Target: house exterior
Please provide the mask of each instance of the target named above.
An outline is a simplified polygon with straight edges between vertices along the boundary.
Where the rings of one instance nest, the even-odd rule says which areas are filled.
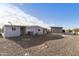
[[[26,29],[26,34],[34,34],[32,35],[40,34],[38,35],[45,34],[43,32],[43,28],[38,26],[27,26]]]
[[[20,34],[20,26],[14,26],[14,27],[7,25],[5,25],[2,29],[2,36],[5,37],[15,37],[20,36],[21,32]]]
[[[44,26],[39,24],[38,22],[37,24],[30,22],[32,21],[28,21],[22,20],[15,16],[5,16],[1,18],[0,19],[5,20],[7,20],[5,22],[1,22],[0,25],[1,30],[0,35],[1,33],[3,37],[15,37],[25,35],[25,34],[30,35],[40,35],[47,34],[50,29],[48,29],[50,28],[46,26],[45,28]]]
[[[2,32],[1,33],[4,38],[7,37],[16,37],[26,35],[42,35],[47,34],[47,30],[39,26],[18,26],[14,25],[14,26],[9,25],[5,25],[2,29]]]
[[[15,37],[27,34],[30,35],[41,35],[49,33],[48,32],[48,30],[51,30],[45,27],[39,25],[41,24],[36,24],[29,22],[27,22],[23,20],[16,20],[18,19],[14,17],[13,19],[15,20],[8,20],[5,22],[0,23],[1,33],[3,37]],[[4,19],[2,20],[11,19],[11,16],[7,17],[1,19]]]
[[[51,32],[56,33],[62,33],[63,28],[61,27],[51,27]]]

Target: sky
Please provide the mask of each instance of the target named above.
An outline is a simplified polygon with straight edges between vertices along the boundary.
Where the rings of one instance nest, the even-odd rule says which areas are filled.
[[[38,18],[40,20],[41,20],[50,25],[53,25],[60,26],[66,29],[71,28],[77,28],[78,27],[79,29],[79,4],[75,3],[70,3],[72,4],[68,3],[70,4],[66,3],[24,3],[26,4],[21,3],[19,4],[13,4],[16,6],[26,13],[27,13]]]

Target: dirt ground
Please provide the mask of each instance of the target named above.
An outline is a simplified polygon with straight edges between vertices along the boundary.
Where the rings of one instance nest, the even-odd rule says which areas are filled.
[[[38,36],[24,36],[13,38],[9,38],[5,39],[1,37],[0,38],[0,55],[3,56],[79,56],[79,36],[77,35],[78,36],[73,35],[69,35],[57,34],[48,34],[50,35]]]

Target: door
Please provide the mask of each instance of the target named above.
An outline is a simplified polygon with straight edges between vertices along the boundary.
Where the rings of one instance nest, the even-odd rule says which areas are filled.
[[[25,31],[26,27],[22,27],[20,29],[21,33],[21,37],[23,35],[25,35]]]

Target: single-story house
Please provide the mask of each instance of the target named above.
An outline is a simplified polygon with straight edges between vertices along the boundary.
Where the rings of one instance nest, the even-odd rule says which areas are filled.
[[[26,34],[31,35],[40,35],[47,34],[49,30],[50,29],[45,28],[41,26],[32,24],[33,25],[28,24],[27,26],[27,22],[25,22],[13,20],[14,21],[10,21],[6,23],[2,23],[1,27],[2,25],[1,29],[1,33],[3,37],[14,37],[21,36]]]
[[[46,34],[46,33],[42,27],[36,26],[15,26],[5,25],[2,29],[2,33],[1,33],[3,37],[15,37],[27,34],[30,35],[41,35]]]
[[[58,26],[54,27],[51,27],[51,32],[56,33],[62,33],[63,28],[61,27],[56,27]]]

